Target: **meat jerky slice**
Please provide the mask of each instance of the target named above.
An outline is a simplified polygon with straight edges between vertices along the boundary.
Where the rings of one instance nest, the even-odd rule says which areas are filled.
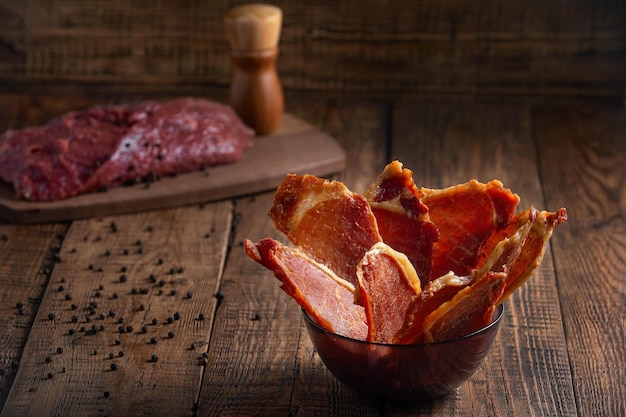
[[[421,293],[407,308],[403,324],[392,338],[394,344],[409,344],[422,343],[424,340],[424,329],[423,324],[426,317],[444,303],[449,301],[460,291],[468,286],[471,282],[471,276],[457,276],[451,272],[429,282]]]
[[[505,228],[510,222],[519,201],[519,197],[503,187],[501,181],[493,180],[485,184],[472,180],[466,183],[439,190],[421,188],[420,192],[424,195],[421,201],[429,208],[430,220],[439,228],[440,240],[434,243],[433,264],[432,275],[434,279],[451,271],[460,276],[468,275],[477,264],[482,247],[494,231]]]
[[[401,163],[397,161],[389,163],[375,181],[369,186],[364,195],[368,201],[377,220],[379,232],[384,242],[396,250],[406,255],[414,267],[423,285],[427,284],[431,279],[433,248],[433,243],[439,239],[438,229],[430,219],[427,208],[420,200],[420,194],[412,179],[412,173],[409,169],[403,168]]]
[[[6,132],[0,136],[0,178],[13,184],[17,198],[39,201],[52,201],[149,177],[151,178],[194,170],[206,166],[236,161],[242,156],[254,133],[245,126],[229,107],[203,99],[181,98],[164,103],[148,102],[137,104],[93,108],[85,111],[68,113],[41,127]]]
[[[363,196],[351,192],[339,181],[329,181],[310,175],[297,175],[291,174],[286,176],[276,192],[273,206],[269,212],[276,228],[287,236],[292,243],[313,259],[329,268],[340,277],[348,281],[356,287],[358,283],[356,275],[357,265],[367,250],[382,239],[378,231],[376,220],[367,201]]]
[[[559,224],[567,221],[567,212],[565,208],[561,208],[555,212],[541,211],[533,218],[532,225],[518,255],[514,259],[510,266],[510,270],[507,276],[504,293],[499,300],[498,304],[502,303],[506,299],[530,277],[534,270],[538,267],[542,260],[550,238],[554,230]]]
[[[311,259],[299,250],[290,248],[270,238],[265,238],[256,244],[247,239],[243,242],[247,255],[273,272],[277,279],[282,282],[281,289],[297,301],[308,315],[326,330],[348,337],[365,341],[368,333],[364,308],[354,303],[354,286],[338,277],[329,269]]]
[[[393,337],[403,324],[406,310],[411,303],[418,297],[421,291],[420,281],[411,263],[405,255],[394,250],[385,243],[379,242],[372,247],[364,256],[357,269],[357,274],[361,299],[364,306],[367,319],[368,329],[367,341],[382,343],[392,343]]]
[[[529,233],[531,225],[528,221],[524,223],[516,224],[517,230],[510,237],[503,237],[491,251],[488,258],[482,265],[481,269],[473,270],[469,276],[457,276],[451,272],[430,282],[416,301],[409,306],[403,326],[394,337],[395,343],[418,343],[424,341],[426,317],[432,313],[441,306],[450,301],[460,292],[488,274],[493,273],[502,273],[501,278],[506,279],[511,265],[518,256]]]
[[[484,327],[490,323],[498,300],[504,291],[505,272],[490,272],[460,291],[449,301],[444,303],[425,318],[423,327],[424,335],[424,342],[429,343],[455,339],[472,333]]]

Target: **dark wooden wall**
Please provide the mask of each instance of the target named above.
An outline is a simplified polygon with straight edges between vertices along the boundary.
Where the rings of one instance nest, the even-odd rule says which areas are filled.
[[[287,0],[275,2],[285,13],[278,70],[288,97],[355,97],[387,100],[444,97],[497,97],[577,99],[582,98],[609,100],[623,105],[626,86],[626,4],[624,0],[520,0],[318,1]],[[0,0],[0,105],[4,112],[13,112],[26,99],[30,108],[41,107],[41,114],[9,117],[15,125],[37,121],[55,112],[96,102],[182,94],[207,95],[223,100],[231,75],[231,62],[222,23],[223,14],[241,1],[159,0]]]

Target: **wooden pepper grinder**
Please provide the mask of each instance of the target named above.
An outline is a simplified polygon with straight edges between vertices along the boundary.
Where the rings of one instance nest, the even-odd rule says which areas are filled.
[[[234,67],[234,72],[229,97],[231,106],[246,124],[255,130],[257,135],[265,135],[273,132],[279,127],[284,109],[284,100],[282,87],[275,66],[278,53],[278,44],[282,22],[282,10],[275,6],[264,4],[248,4],[232,8],[225,16],[224,20],[226,32],[229,39]]]

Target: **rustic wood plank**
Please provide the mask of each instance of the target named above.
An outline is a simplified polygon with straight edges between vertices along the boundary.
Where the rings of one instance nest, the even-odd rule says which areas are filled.
[[[0,223],[0,300],[0,339],[2,343],[0,351],[0,410],[5,403],[21,361],[23,350],[55,262],[59,260],[57,251],[67,229],[68,224],[45,224],[34,226],[20,226]]]
[[[276,2],[285,11],[278,66],[284,86],[290,90],[295,90],[374,94],[378,97],[406,97],[416,94],[501,94],[624,97],[626,40],[623,28],[626,7],[620,0],[574,1],[567,6],[535,0],[521,4],[513,0],[496,3],[481,1],[469,4],[455,0],[393,3],[385,2],[302,3],[294,0]],[[58,81],[121,82],[135,88],[139,85],[161,91],[169,85],[190,86],[229,85],[232,67],[221,18],[232,4],[224,1],[207,4],[197,1],[175,1],[151,4],[116,1],[57,1],[53,7],[41,0],[19,3],[2,0],[0,5],[0,80],[8,86],[19,80],[22,87]]]
[[[214,296],[219,285],[232,214],[231,202],[74,222],[68,232],[60,252],[63,262],[56,264],[28,339],[15,381],[1,416],[106,415],[192,415],[203,370],[200,360],[209,340],[216,301]]]
[[[313,349],[301,319],[299,305],[279,289],[279,284],[269,271],[247,258],[241,247],[242,239],[247,238],[257,241],[266,236],[286,240],[274,228],[267,214],[272,202],[273,194],[262,194],[251,200],[246,198],[238,200],[237,211],[241,219],[235,230],[233,247],[229,255],[222,288],[224,299],[217,313],[214,333],[221,335],[210,342],[207,368],[201,392],[199,415],[352,415],[357,412],[361,415],[377,415],[378,407],[376,403],[364,402],[362,397],[336,381],[326,369]],[[353,187],[364,187],[376,174],[384,156],[386,127],[386,109],[376,104],[357,106],[352,103],[321,102],[293,103],[289,110],[334,136],[349,155],[346,170],[339,176]],[[355,161],[350,155],[358,156]]]
[[[626,346],[624,332],[626,321],[626,179],[626,113],[622,110],[596,108],[581,110],[553,110],[539,109],[534,113],[535,127],[546,199],[550,205],[566,205],[568,209],[568,223],[553,239],[552,245],[565,328],[579,415],[626,415]]]
[[[540,268],[527,283],[506,302],[504,319],[496,342],[481,368],[450,397],[422,406],[421,411],[434,415],[575,415],[573,391],[551,255],[547,253]],[[449,186],[476,178],[484,182],[496,178],[521,196],[520,210],[532,207],[555,209],[559,207],[545,207],[537,164],[537,157],[530,124],[530,112],[528,108],[497,105],[459,105],[447,103],[423,104],[408,104],[394,111],[392,156],[404,162],[406,167],[412,169],[418,186],[437,188]],[[389,415],[407,415],[411,412],[390,406]],[[553,386],[560,386],[558,397],[554,395]]]

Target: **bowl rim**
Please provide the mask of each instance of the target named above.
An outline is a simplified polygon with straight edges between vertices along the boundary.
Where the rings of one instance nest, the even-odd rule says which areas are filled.
[[[442,345],[457,342],[474,337],[482,333],[486,332],[493,327],[498,325],[504,315],[504,303],[499,303],[496,307],[492,321],[487,325],[473,332],[456,338],[433,342],[423,343],[403,344],[399,344],[376,342],[370,342],[365,340],[355,339],[327,330],[322,327],[308,315],[304,308],[301,308],[301,312],[305,319],[316,328],[330,336],[336,337],[347,341],[356,342],[364,345],[406,349],[405,348]]]

